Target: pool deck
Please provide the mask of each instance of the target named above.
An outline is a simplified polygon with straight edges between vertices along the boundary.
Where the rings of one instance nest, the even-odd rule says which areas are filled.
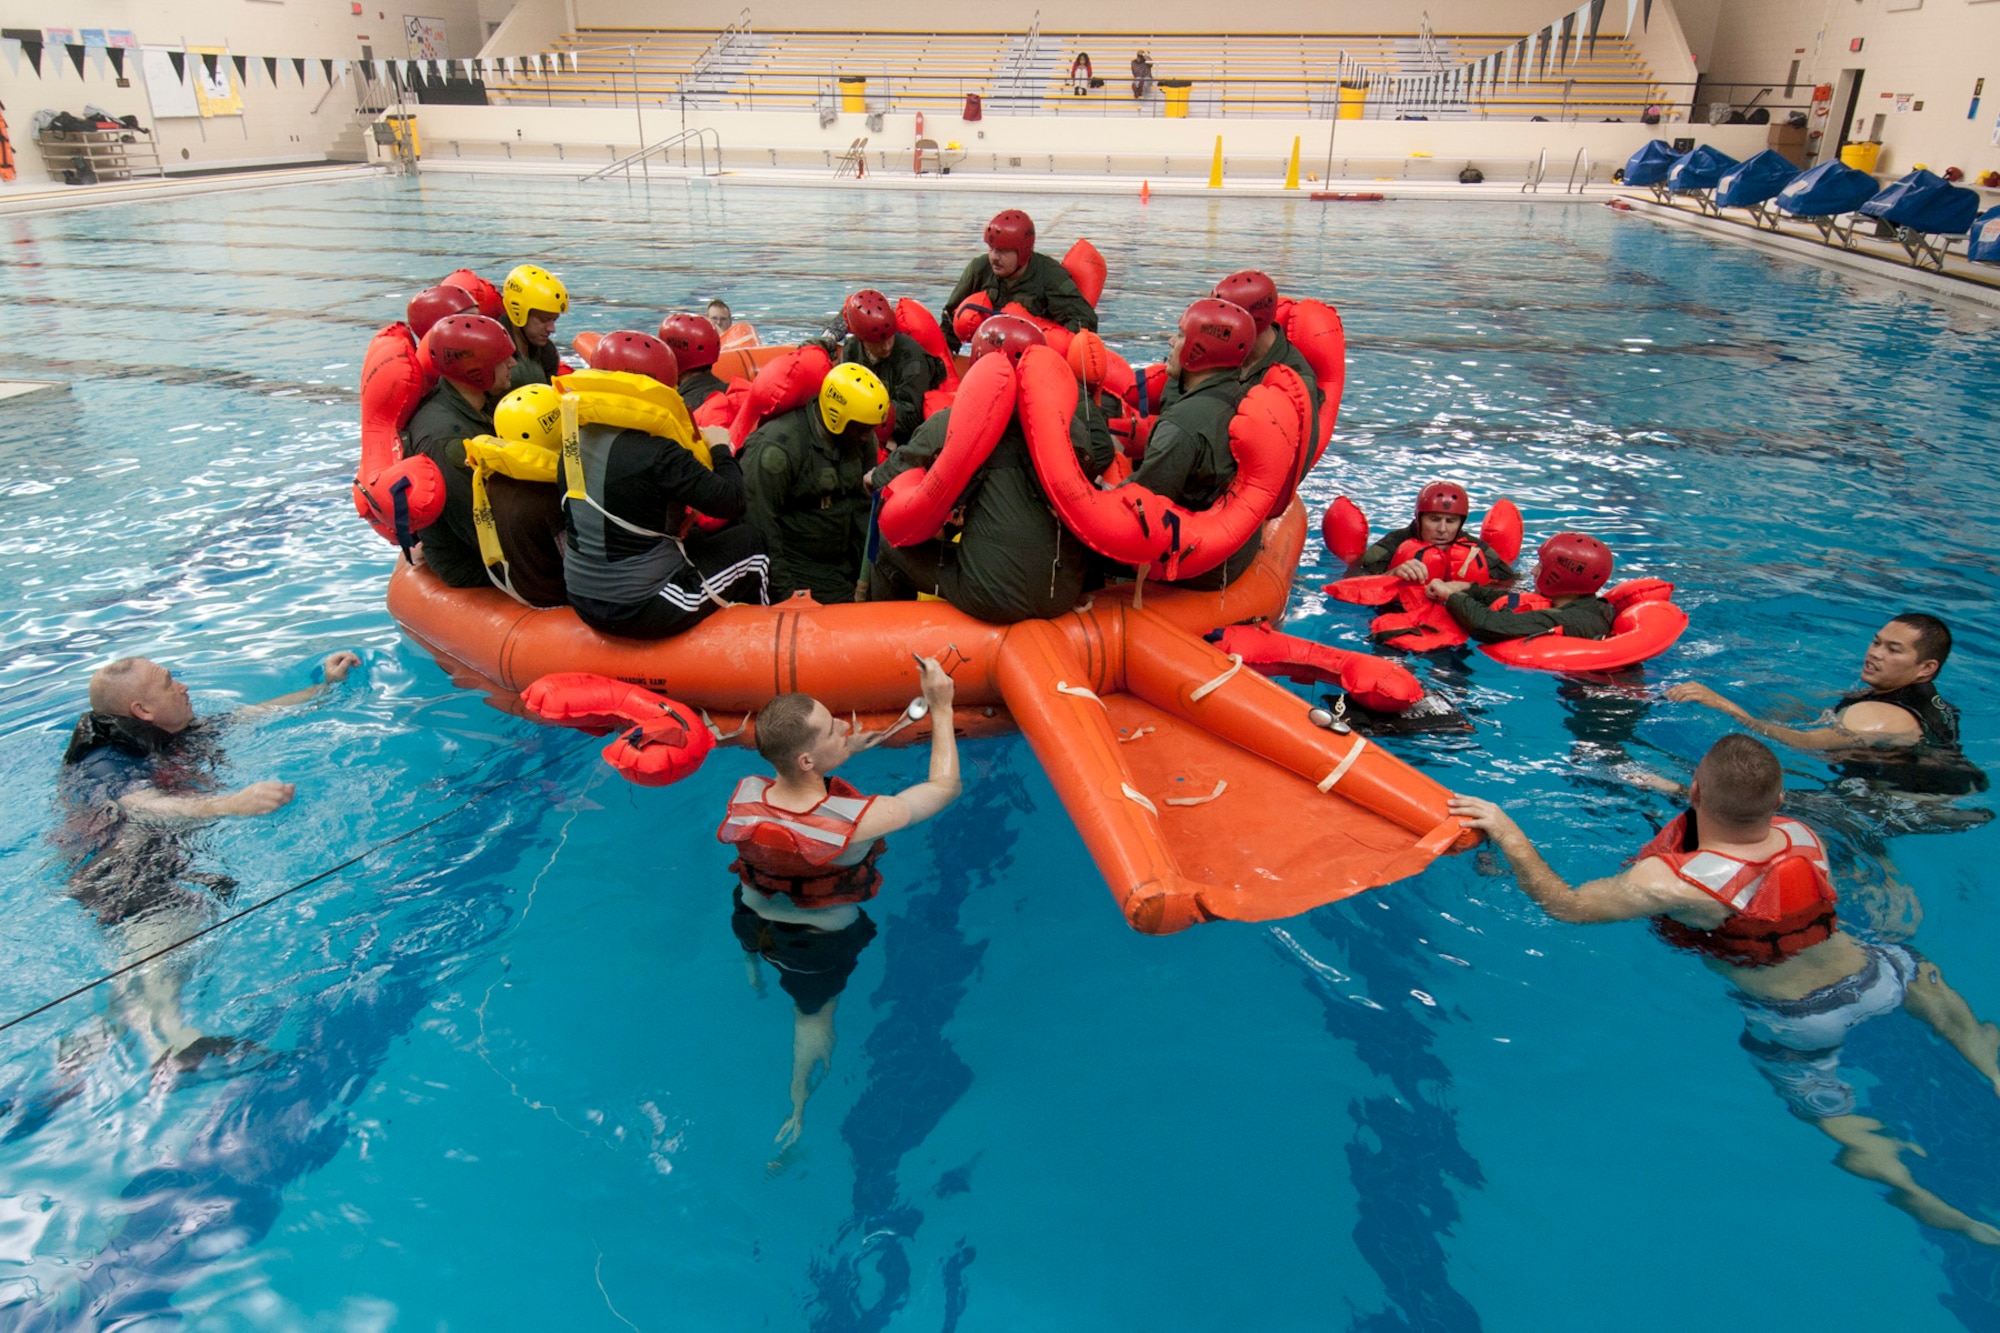
[[[69,185],[53,181],[20,181],[0,186],[0,216],[29,214],[154,199],[190,196],[364,177],[382,173],[385,168],[367,164],[328,162],[248,171],[174,175],[86,185]]]

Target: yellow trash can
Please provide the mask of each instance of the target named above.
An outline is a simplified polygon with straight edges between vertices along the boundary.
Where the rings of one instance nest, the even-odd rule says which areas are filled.
[[[1844,165],[1863,172],[1871,173],[1875,170],[1882,147],[1880,143],[1873,142],[1849,143],[1841,150],[1840,159]]]
[[[850,76],[839,77],[842,111],[848,113],[866,114],[866,100],[867,76]]]
[[[1340,83],[1338,114],[1338,119],[1363,119],[1367,96],[1367,86],[1361,82],[1344,80]]]
[[[415,114],[389,114],[385,119],[397,141],[408,143],[412,157],[416,158],[421,156],[420,141]]]
[[[1180,79],[1162,79],[1158,81],[1163,95],[1165,107],[1164,115],[1169,118],[1184,118],[1188,117],[1192,84],[1192,80]]]

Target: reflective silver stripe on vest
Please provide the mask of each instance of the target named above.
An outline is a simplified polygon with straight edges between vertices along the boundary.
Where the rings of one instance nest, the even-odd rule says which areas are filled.
[[[566,493],[564,503],[571,527],[571,538],[565,552],[565,584],[569,595],[615,605],[636,605],[655,595],[688,563],[678,545],[667,534],[638,526],[608,511],[601,505],[610,450],[623,428],[602,424],[585,424],[578,430],[577,443],[583,469],[584,504],[579,505]],[[637,536],[657,538],[656,545],[648,551],[612,561],[608,555],[607,522]]]

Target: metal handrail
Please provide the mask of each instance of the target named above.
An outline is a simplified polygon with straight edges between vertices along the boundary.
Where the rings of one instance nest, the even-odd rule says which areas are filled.
[[[721,174],[722,155],[719,134],[711,127],[698,127],[684,130],[656,144],[642,148],[596,171],[579,178],[584,183],[604,178],[622,170],[628,178],[632,166],[669,149],[694,141],[700,154],[703,176]],[[714,141],[717,168],[711,173],[707,160],[707,146],[710,139]]]
[[[1585,192],[1590,181],[1591,167],[1587,147],[1580,147],[1572,163],[1569,179],[1566,183],[1565,194],[1576,193],[1581,194]],[[1577,181],[1576,175],[1579,165],[1583,168],[1583,179],[1580,185]]]
[[[1520,192],[1526,193],[1530,192],[1539,193],[1539,187],[1546,172],[1547,158],[1547,147],[1541,149],[1536,165],[1524,181]]]

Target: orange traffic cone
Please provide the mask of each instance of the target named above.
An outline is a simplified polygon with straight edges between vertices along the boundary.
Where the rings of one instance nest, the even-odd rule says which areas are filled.
[[[1140,199],[1142,203],[1148,202],[1150,198],[1150,187],[1149,180],[1142,180],[1142,186],[1140,194]]]

